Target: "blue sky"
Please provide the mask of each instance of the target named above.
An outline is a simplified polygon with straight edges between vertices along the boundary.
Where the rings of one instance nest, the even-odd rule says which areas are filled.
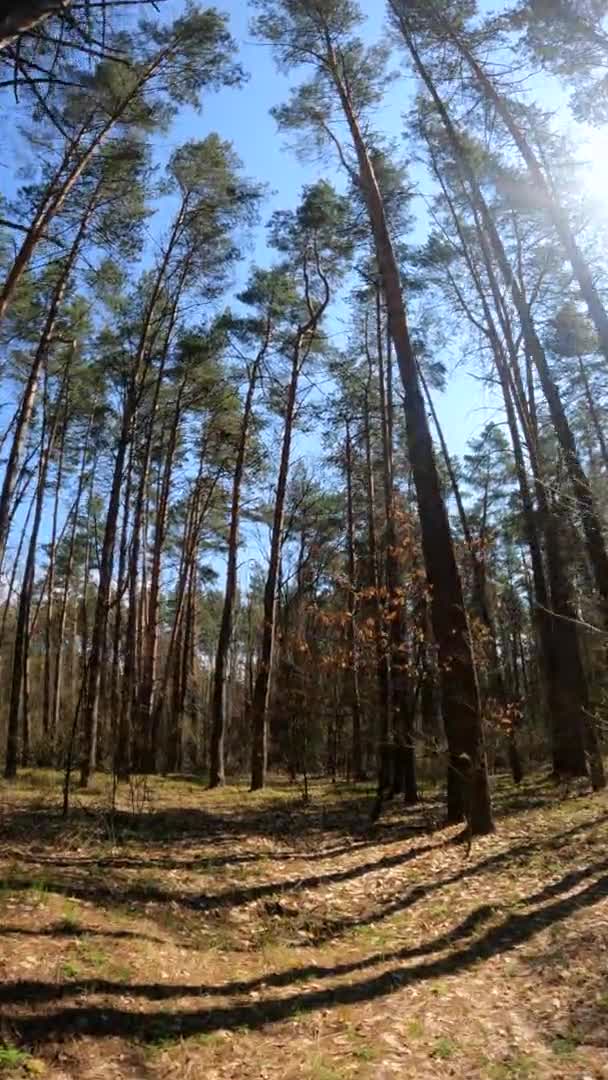
[[[262,222],[267,221],[273,209],[293,207],[297,204],[303,185],[323,175],[339,186],[343,183],[338,162],[330,153],[325,161],[303,162],[287,144],[270,114],[271,108],[288,98],[291,79],[277,72],[270,47],[254,41],[250,33],[248,5],[240,0],[224,0],[217,5],[229,13],[232,33],[238,44],[242,65],[249,75],[248,83],[240,91],[228,89],[209,96],[204,102],[201,115],[189,110],[180,115],[166,139],[160,141],[161,152],[167,154],[182,141],[215,130],[232,141],[249,175],[268,184],[271,191],[262,213]],[[468,373],[466,363],[452,368],[448,391],[437,399],[437,408],[451,451],[459,455],[464,453],[467,440],[493,418],[501,418],[495,403],[479,382]],[[408,109],[417,84],[409,74],[393,85],[377,112],[377,125],[383,132],[399,141],[403,127],[403,115]],[[264,562],[269,535],[262,526],[245,526],[246,539],[242,555],[240,575],[243,585],[247,579],[252,560]],[[384,29],[384,3],[379,0],[362,0],[362,7],[368,18],[363,32],[370,43],[379,39]],[[323,451],[318,436],[299,436],[294,446],[293,461],[301,459],[314,469]],[[335,343],[348,331],[341,317],[345,309],[337,304],[329,330]],[[257,232],[251,258],[264,263],[271,255],[265,248],[262,226]],[[422,239],[426,229],[423,201],[417,201],[417,220],[412,233],[413,238]],[[424,191],[430,189],[427,177],[421,167],[413,167],[412,179]],[[168,0],[164,13],[174,15],[182,9],[181,0]]]
[[[159,162],[167,159],[172,150],[188,139],[202,138],[211,130],[232,141],[249,177],[267,184],[270,190],[262,214],[262,222],[267,221],[273,209],[296,206],[303,186],[324,175],[339,186],[341,182],[337,159],[304,163],[287,147],[270,114],[270,109],[287,98],[290,80],[276,71],[270,48],[253,40],[248,27],[250,13],[246,0],[216,0],[217,6],[229,14],[232,33],[238,45],[242,64],[250,78],[242,89],[228,89],[206,96],[201,114],[187,108],[177,118],[167,134],[156,139]],[[451,452],[462,456],[468,439],[477,434],[487,421],[502,418],[495,401],[477,377],[475,358],[466,356],[457,330],[446,327],[446,335],[453,343],[445,359],[451,371],[447,392],[437,398],[437,407]],[[403,126],[402,116],[407,110],[417,83],[407,73],[392,86],[376,117],[379,129],[399,141]],[[0,128],[0,191],[13,195],[17,169],[27,162],[14,122]],[[368,21],[362,33],[370,43],[377,40],[384,30],[384,0],[360,0]],[[561,109],[565,121],[564,95],[546,78],[542,82],[543,105]],[[263,224],[253,237],[248,261],[267,262],[270,256],[265,247]],[[414,203],[417,213],[412,238],[421,240],[427,230],[422,196]],[[160,9],[164,20],[174,18],[184,10],[184,0],[165,0]],[[430,181],[421,167],[414,165],[410,175],[422,194],[429,191]],[[319,439],[301,439],[297,452],[303,456],[318,457]],[[152,235],[158,235],[167,219],[168,207],[164,207],[149,224]],[[334,338],[345,332],[338,307],[330,330]],[[481,0],[480,7],[487,12],[497,5]],[[248,271],[245,264],[240,272],[241,281]]]
[[[303,186],[324,174],[339,186],[341,182],[338,162],[330,157],[324,162],[302,162],[277,131],[269,109],[285,100],[289,91],[290,80],[277,72],[269,46],[253,40],[249,29],[250,9],[245,0],[215,0],[217,7],[229,15],[231,30],[239,48],[241,62],[250,77],[242,89],[227,89],[205,96],[201,114],[189,109],[183,110],[165,135],[156,139],[159,160],[166,160],[173,149],[188,139],[204,137],[210,130],[233,142],[249,176],[268,185],[269,194],[262,212],[262,220],[266,222],[274,208],[288,208],[296,205]],[[462,454],[467,440],[495,415],[495,405],[479,382],[469,374],[466,359],[453,350],[446,359],[452,371],[447,392],[438,399],[437,406],[450,448],[456,454]],[[408,108],[416,83],[410,74],[393,85],[377,112],[378,128],[399,141],[403,126],[403,114]],[[16,167],[27,162],[14,124],[0,130],[0,190],[9,196],[13,193]],[[385,8],[383,0],[360,0],[367,19],[363,34],[370,42],[378,40],[384,30]],[[266,262],[269,257],[264,241],[264,230],[261,226],[253,239],[250,254],[251,261]],[[163,19],[169,20],[184,12],[185,0],[165,0],[159,9]],[[422,239],[426,228],[423,198],[416,202],[417,222],[411,238]],[[430,183],[421,167],[413,165],[411,176],[422,192],[429,190]],[[165,206],[150,224],[150,231],[158,236],[170,212]],[[332,331],[335,337],[345,330],[336,316]],[[480,0],[480,8],[488,12],[496,6],[488,0]]]
[[[158,140],[161,156],[167,155],[185,139],[203,136],[212,129],[233,142],[248,175],[269,185],[270,191],[262,216],[265,222],[274,208],[286,208],[296,205],[303,185],[324,175],[340,186],[339,163],[330,156],[323,162],[302,162],[289,146],[270,115],[270,109],[285,100],[289,92],[290,80],[277,72],[270,48],[253,40],[249,30],[250,13],[244,0],[219,0],[218,7],[229,14],[232,33],[238,44],[242,63],[250,78],[242,90],[226,89],[204,99],[202,114],[187,109],[179,117],[166,137]],[[468,374],[466,361],[452,369],[448,391],[438,399],[437,406],[450,448],[456,454],[462,454],[467,440],[496,415],[496,406],[479,382]],[[402,118],[410,103],[415,84],[411,75],[393,85],[377,114],[378,127],[386,134],[399,140],[403,126]],[[361,5],[368,19],[363,34],[371,43],[383,34],[385,5],[379,0],[362,0]],[[268,260],[262,227],[257,232],[251,257],[259,262]],[[167,0],[162,9],[164,18],[176,15],[183,9],[182,0]],[[426,227],[423,202],[418,200],[418,224],[411,235],[422,238]],[[423,170],[413,167],[413,180],[424,191],[430,187]],[[337,336],[343,329],[336,318],[332,331]],[[482,7],[489,11],[493,5],[483,2]],[[448,361],[453,365],[456,357],[451,356]]]

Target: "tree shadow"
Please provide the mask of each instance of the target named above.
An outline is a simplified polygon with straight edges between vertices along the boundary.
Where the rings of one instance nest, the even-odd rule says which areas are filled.
[[[561,847],[565,842],[603,822],[608,821],[608,813],[589,822],[585,822],[554,835],[549,839],[543,839],[513,846],[475,863],[466,864],[450,876],[425,884],[415,885],[404,894],[374,909],[364,916],[360,915],[325,921],[324,925],[311,935],[309,944],[315,946],[326,944],[338,937],[354,929],[376,924],[403,912],[418,902],[452,884],[470,879],[493,871],[507,864],[529,856],[537,852]],[[545,890],[546,898],[550,897],[553,886],[547,886]]]
[[[169,892],[152,882],[112,881],[112,870],[160,872],[173,870],[196,873],[274,863],[321,862],[436,832],[441,826],[444,812],[442,791],[433,791],[418,807],[407,808],[394,801],[385,819],[372,824],[369,815],[375,797],[369,786],[335,785],[335,798],[328,804],[326,785],[323,800],[306,806],[287,782],[273,787],[261,803],[247,805],[247,792],[235,809],[213,804],[195,807],[179,805],[179,792],[175,793],[176,806],[152,808],[138,816],[121,810],[110,818],[103,807],[74,806],[67,823],[60,817],[54,800],[44,799],[44,814],[39,807],[9,807],[2,815],[4,845],[22,841],[22,851],[2,850],[0,856],[19,864],[6,875],[9,888],[26,889],[34,882],[19,870],[31,865],[43,868],[45,886],[55,892],[107,905],[165,903],[177,904],[185,910],[215,912],[294,890],[297,886],[314,889],[363,877],[368,873],[401,865],[432,847],[418,847],[411,853],[391,855],[384,859],[295,880],[263,882],[215,893]],[[527,808],[555,804],[554,787],[539,795],[537,778],[531,777],[516,789],[503,777],[495,785],[494,797],[496,818],[503,818]],[[358,925],[390,917],[441,885],[434,883],[423,893],[415,891],[388,903],[365,920],[325,919],[322,925],[310,926],[309,944],[322,944]],[[143,859],[129,854],[47,855],[47,849],[60,846],[67,829],[67,836],[75,831],[93,839],[158,848]],[[242,851],[244,840],[269,839],[291,850]],[[198,856],[191,851],[198,843],[210,849]],[[289,795],[277,800],[276,787]],[[59,881],[52,871],[62,871]]]
[[[154,935],[128,930],[105,930],[97,928],[82,927],[61,921],[51,926],[37,929],[6,925],[0,925],[0,941],[3,937],[20,936],[32,937],[73,938],[82,938],[97,937],[117,940],[124,939],[138,940],[161,944],[166,944],[166,939]]]
[[[102,905],[169,904],[187,911],[210,913],[227,910],[266,898],[279,896],[303,890],[312,890],[360,879],[371,873],[403,866],[440,847],[437,843],[429,843],[363,863],[358,863],[323,874],[316,874],[234,887],[215,893],[168,891],[151,882],[132,882],[62,877],[57,879],[44,875],[42,882],[46,891]],[[365,916],[359,915],[324,921],[324,925],[311,935],[310,944],[323,944],[349,930],[381,921],[405,910],[418,901],[451,884],[493,871],[506,863],[528,856],[534,852],[560,846],[566,841],[607,820],[607,813],[550,837],[513,846],[475,863],[465,863],[452,875],[412,887],[408,892],[372,910]],[[4,886],[12,891],[28,890],[37,884],[37,879],[10,873],[4,877]]]
[[[483,905],[472,912],[456,927],[431,941],[416,947],[405,947],[393,953],[376,953],[364,959],[332,966],[309,964],[244,980],[237,980],[220,984],[133,984],[127,985],[98,978],[74,980],[61,984],[30,980],[21,980],[11,983],[0,983],[0,1002],[9,1004],[43,1002],[67,997],[71,998],[93,993],[110,995],[127,993],[131,997],[141,997],[153,1000],[169,1000],[173,998],[192,996],[226,996],[245,995],[262,988],[280,988],[311,979],[335,978],[392,960],[404,960],[431,954],[446,948],[469,936],[493,916],[495,909],[490,905]]]
[[[67,1039],[75,1034],[99,1037],[118,1036],[152,1042],[159,1027],[184,1037],[244,1027],[254,1030],[312,1010],[367,1002],[436,978],[460,974],[478,962],[498,953],[505,954],[533,938],[544,929],[608,897],[608,877],[604,876],[572,895],[562,896],[553,902],[511,915],[486,930],[469,943],[431,961],[404,966],[404,961],[445,949],[472,934],[491,917],[492,911],[487,905],[478,909],[453,931],[417,948],[405,948],[326,968],[315,965],[272,974],[256,980],[234,982],[215,987],[153,984],[141,986],[109,983],[98,980],[61,986],[36,982],[7,984],[0,988],[2,1004],[18,1009],[10,1014],[3,1009],[3,1021],[18,1034],[24,1045],[36,1046],[50,1039]],[[93,1004],[88,1000],[47,1013],[22,1013],[18,1004],[55,1001],[65,994],[103,993],[145,997],[153,1001],[177,997],[245,995],[257,987],[284,987],[310,977],[334,979],[378,965],[398,962],[394,966],[362,980],[336,983],[309,991],[300,989],[282,997],[263,998],[201,1008],[136,1012],[116,1007],[109,1002]],[[555,896],[572,888],[572,874],[568,874],[551,886]],[[588,876],[606,869],[606,860],[586,869]],[[525,901],[528,908],[535,898],[535,893]]]
[[[170,849],[201,841],[213,843],[261,837],[309,843],[311,849],[302,856],[310,859],[332,857],[347,853],[354,842],[360,847],[392,842],[419,833],[431,833],[442,826],[444,817],[444,796],[441,790],[432,791],[416,807],[406,807],[397,799],[388,806],[390,816],[373,824],[369,816],[376,796],[368,785],[336,784],[334,800],[328,803],[326,786],[324,800],[305,803],[295,791],[292,797],[277,799],[276,790],[291,790],[291,784],[273,783],[265,800],[247,806],[247,792],[244,788],[242,802],[230,809],[211,803],[206,806],[179,805],[177,793],[175,805],[156,808],[153,803],[138,815],[124,810],[113,811],[102,804],[74,805],[67,820],[61,818],[58,795],[45,793],[42,806],[21,805],[7,808],[1,817],[4,844],[33,839],[43,846],[53,842],[69,831],[96,832],[100,838],[122,841],[151,842]],[[554,787],[548,788],[546,795],[539,794],[537,778],[531,777],[516,788],[500,776],[493,792],[495,817],[500,818],[529,809],[552,805],[556,799]],[[218,863],[209,862],[208,866],[223,865],[222,861],[251,861],[255,858],[300,858],[299,853],[252,855],[237,854],[217,855]],[[320,833],[342,839],[343,843],[334,850],[318,850]],[[156,863],[160,868],[173,869],[170,854],[165,863]],[[200,798],[204,801],[206,792],[201,787]],[[175,868],[188,868],[182,861]],[[184,783],[192,785],[192,778]]]
[[[331,860],[344,855],[351,855],[369,848],[398,843],[435,830],[391,823],[390,833],[386,827],[381,835],[374,835],[368,839],[354,839],[348,843],[328,848],[316,846],[314,850],[269,851],[241,853],[232,852],[183,858],[161,855],[144,858],[124,855],[50,856],[27,849],[7,853],[24,865],[47,866],[57,868],[78,870],[93,867],[104,869],[171,870],[187,870],[204,872],[225,867],[261,863],[310,862]],[[168,841],[158,846],[176,848],[176,840]]]
[[[371,873],[407,864],[424,854],[437,848],[436,844],[428,844],[365,863],[361,863],[324,874],[317,874],[232,888],[216,893],[190,893],[170,892],[159,887],[153,882],[135,883],[117,882],[111,885],[98,881],[58,880],[44,876],[44,887],[48,891],[75,898],[100,903],[107,901],[124,904],[145,903],[157,903],[177,905],[186,909],[207,912],[236,907],[271,896],[300,889],[313,889],[357,879]],[[35,882],[34,878],[9,875],[5,879],[5,887],[15,891],[30,889]]]
[[[428,809],[400,814],[399,819],[373,824],[369,815],[370,796],[363,792],[360,798],[339,796],[331,806],[306,807],[299,798],[278,802],[272,794],[262,806],[240,808],[236,811],[225,811],[222,807],[196,808],[178,806],[151,810],[138,816],[122,811],[110,818],[101,808],[75,807],[66,823],[54,807],[11,807],[2,814],[3,845],[0,857],[20,864],[78,871],[93,867],[101,869],[171,870],[201,872],[258,863],[281,863],[293,861],[320,862],[372,848],[395,843],[434,832],[435,822],[428,819]],[[63,837],[79,833],[98,849],[87,855],[46,854],[53,847],[61,849]],[[147,857],[99,853],[99,842],[113,845],[135,844],[144,849],[149,845],[159,849]],[[283,844],[289,850],[241,851],[244,841],[262,838]],[[199,844],[212,849],[193,856],[192,849]],[[229,850],[212,850],[228,844]]]

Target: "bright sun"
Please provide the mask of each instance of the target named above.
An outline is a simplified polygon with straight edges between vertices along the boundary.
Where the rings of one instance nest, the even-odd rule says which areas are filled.
[[[591,129],[581,149],[579,157],[580,164],[579,171],[579,177],[584,189],[597,206],[598,212],[608,216],[608,133]]]

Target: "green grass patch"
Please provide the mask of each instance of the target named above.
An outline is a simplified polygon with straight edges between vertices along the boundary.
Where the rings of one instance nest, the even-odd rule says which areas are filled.
[[[0,1074],[9,1074],[17,1070],[24,1072],[30,1075],[42,1075],[46,1072],[46,1067],[43,1061],[16,1047],[11,1044],[5,1043],[0,1043]]]
[[[576,1053],[580,1044],[579,1039],[574,1035],[570,1035],[556,1037],[551,1043],[551,1048],[554,1054],[560,1057],[569,1057]]]
[[[534,1060],[530,1055],[522,1054],[516,1054],[507,1058],[503,1062],[492,1063],[488,1066],[488,1070],[487,1074],[488,1080],[533,1080],[536,1075],[536,1064]]]
[[[346,1072],[333,1060],[321,1055],[314,1055],[308,1063],[305,1075],[307,1080],[344,1080]]]
[[[24,1066],[30,1055],[14,1046],[5,1044],[0,1045],[0,1071],[6,1071]]]
[[[215,1048],[223,1046],[226,1044],[226,1040],[224,1036],[217,1032],[204,1032],[192,1036],[188,1038],[187,1042],[191,1044],[206,1048]]]
[[[78,979],[82,977],[83,971],[80,965],[71,961],[64,961],[59,968],[61,976],[65,979]]]
[[[457,1044],[453,1039],[446,1037],[440,1037],[437,1041],[431,1052],[431,1056],[440,1060],[449,1060],[454,1057],[457,1050]]]
[[[408,1022],[406,1030],[406,1034],[409,1039],[416,1040],[423,1038],[425,1034],[424,1026],[421,1020],[416,1017]]]

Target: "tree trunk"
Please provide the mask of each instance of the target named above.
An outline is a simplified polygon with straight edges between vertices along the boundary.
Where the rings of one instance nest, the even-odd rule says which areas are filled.
[[[166,533],[171,485],[181,410],[182,395],[186,384],[182,384],[177,396],[174,414],[170,425],[168,442],[165,455],[157,508],[149,578],[150,582],[146,624],[144,630],[144,648],[138,709],[140,730],[150,732],[155,703],[155,685],[157,677],[161,565],[163,548]]]
[[[524,521],[531,557],[536,604],[535,610],[551,725],[555,771],[559,774],[584,775],[586,771],[584,748],[584,723],[588,699],[586,681],[575,625],[569,621],[573,614],[570,587],[558,539],[559,523],[547,499],[545,483],[541,471],[534,416],[523,411],[523,387],[515,385],[519,369],[514,344],[509,326],[503,318],[502,324],[506,337],[510,363],[506,357],[490,315],[489,327],[495,349],[495,364],[502,387],[524,514]],[[531,463],[540,518],[544,532],[548,583],[543,568],[542,551],[533,502],[527,479],[524,459],[513,401],[517,405]],[[486,268],[495,298],[499,295],[490,260],[486,254]]]
[[[70,5],[70,0],[7,0],[0,15],[0,50],[4,49],[22,34],[32,31],[41,23],[54,15],[60,15]]]
[[[5,779],[14,779],[17,772],[19,717],[27,665],[29,636],[28,630],[35,571],[35,564],[39,533],[46,491],[46,478],[59,422],[60,410],[57,406],[39,462],[37,493],[33,520],[18,606],[8,718],[5,769]],[[25,715],[22,763],[27,764],[29,749],[27,715]],[[48,403],[45,401],[45,419],[43,423],[43,444],[48,420]],[[59,401],[63,397],[67,378],[67,370],[60,390]]]
[[[114,550],[125,461],[130,435],[134,404],[132,397],[125,406],[117,447],[100,560],[97,594],[88,662],[86,669],[87,682],[83,722],[83,733],[80,776],[81,787],[88,786],[90,775],[95,771],[97,759],[97,740],[102,653],[108,615],[114,560]]]
[[[133,472],[133,442],[131,442],[127,461],[120,538],[116,590],[114,604],[114,617],[112,629],[112,660],[110,682],[110,706],[112,721],[112,764],[114,776],[120,780],[127,780],[131,771],[131,734],[128,714],[121,708],[122,700],[122,689],[119,685],[122,636],[123,597],[126,591],[129,529]]]
[[[407,643],[405,631],[405,598],[398,546],[393,473],[393,446],[391,352],[392,340],[388,332],[386,355],[384,356],[380,283],[376,287],[376,322],[379,384],[383,454],[383,475],[386,527],[386,580],[388,595],[391,696],[395,764],[393,786],[394,794],[403,794],[406,805],[414,805],[418,802],[414,723],[414,714],[410,706],[409,681],[407,671]]]
[[[363,403],[363,434],[365,453],[365,480],[367,511],[367,534],[369,558],[369,579],[371,584],[375,629],[376,672],[379,695],[379,716],[377,731],[378,813],[383,795],[390,791],[392,786],[390,741],[392,722],[390,655],[385,630],[384,606],[382,600],[376,524],[376,503],[374,469],[371,440],[370,409],[369,397],[371,384],[372,370],[370,361]]]
[[[534,416],[523,412],[523,387],[515,385],[518,369],[515,347],[509,327],[503,318],[502,322],[510,358],[508,363],[492,321],[490,330],[495,346],[495,364],[502,386],[524,513],[524,519],[532,563],[537,621],[552,733],[554,769],[557,774],[584,775],[586,771],[584,744],[585,720],[588,703],[586,679],[580,655],[578,636],[574,623],[569,621],[574,614],[570,586],[558,538],[560,526],[554,510],[549,504],[541,469]],[[544,532],[548,583],[545,577],[534,507],[528,483],[513,401],[518,407],[531,463],[540,518]],[[487,254],[486,267],[494,295],[498,298],[498,286]]]
[[[72,578],[75,554],[76,538],[81,502],[86,480],[86,465],[92,421],[92,416],[87,428],[82,455],[76,497],[73,508],[73,518],[68,551],[63,592],[62,597],[57,632],[57,646],[54,675],[54,681],[52,697],[52,711],[50,725],[50,738],[54,746],[59,728],[63,682],[64,642],[69,593]]]
[[[596,586],[603,603],[604,619],[608,621],[608,553],[590,485],[579,459],[576,442],[565,412],[557,386],[550,371],[545,352],[538,337],[529,307],[513,272],[493,217],[482,193],[460,137],[436,88],[416,49],[408,29],[406,18],[401,16],[403,35],[417,70],[434,102],[452,146],[457,166],[475,214],[479,217],[479,236],[487,267],[492,262],[485,237],[485,232],[504,281],[509,287],[521,326],[526,347],[537,369],[558,441],[562,449],[581,517],[588,555],[593,569]],[[501,299],[496,306],[499,312],[502,306]]]
[[[86,208],[71,246],[53,290],[45,320],[15,419],[13,437],[5,468],[0,495],[0,564],[3,560],[8,535],[11,506],[20,462],[27,437],[37,395],[40,376],[47,358],[72,272],[96,204],[99,184]]]
[[[108,617],[121,489],[127,451],[133,434],[132,430],[140,397],[158,336],[166,326],[161,316],[170,314],[169,325],[173,325],[177,301],[174,295],[170,308],[163,308],[160,314],[157,309],[170,260],[183,223],[187,201],[184,197],[173,221],[170,236],[155,274],[154,281],[145,311],[137,347],[129,376],[116,455],[100,562],[98,587],[89,661],[87,667],[87,687],[83,720],[83,749],[81,761],[80,782],[82,787],[86,787],[96,766],[101,667]],[[166,353],[167,339],[163,351],[163,358]]]
[[[214,667],[209,756],[209,785],[212,789],[225,783],[224,745],[227,713],[226,691],[227,665],[233,629],[234,608],[237,589],[237,568],[241,499],[241,490],[245,465],[255,390],[260,367],[268,346],[270,335],[270,322],[267,321],[265,340],[249,371],[249,379],[242,420],[233,476],[228,543],[227,571],[223,606]]]
[[[592,423],[593,428],[600,450],[601,459],[605,469],[608,470],[608,447],[601,422],[582,357],[578,356],[577,361],[583,385],[585,400]]]
[[[221,466],[209,485],[205,498],[200,507],[204,458],[201,456],[198,476],[189,504],[182,545],[182,551],[175,595],[175,613],[162,676],[159,685],[152,714],[151,737],[149,752],[150,756],[155,758],[156,754],[162,709],[170,679],[172,675],[177,645],[182,631],[186,594],[189,578],[196,561],[201,532],[221,471]]]
[[[566,254],[595,327],[603,354],[608,360],[608,315],[595,285],[591,271],[579,248],[566,213],[557,201],[538,160],[522,129],[517,123],[509,107],[468,47],[460,34],[448,23],[441,20],[440,27],[448,30],[449,37],[472,71],[485,97],[490,101],[509,132],[525,163],[535,190],[542,200]]]
[[[390,327],[404,388],[408,447],[419,511],[425,564],[432,595],[432,619],[441,672],[444,722],[449,746],[449,816],[453,821],[467,817],[472,834],[483,834],[493,830],[477,680],[471,648],[463,595],[447,513],[444,503],[407,323],[399,271],[389,233],[378,183],[345,86],[340,78],[337,58],[331,48],[329,59],[357,155],[360,179],[374,236],[378,261],[383,281]]]
[[[267,760],[267,749],[268,707],[273,660],[274,656],[277,609],[277,586],[283,541],[285,504],[289,471],[298,382],[302,363],[301,353],[303,328],[299,328],[292,358],[291,373],[285,410],[282,445],[273,517],[269,565],[264,591],[262,640],[253,696],[251,715],[252,726],[251,791],[259,790],[265,786]]]
[[[53,510],[47,581],[47,605],[45,625],[45,650],[43,680],[42,728],[46,743],[45,753],[52,754],[52,746],[50,742],[50,738],[52,707],[52,628],[54,612],[55,569],[59,502],[62,482],[68,407],[66,394],[66,402],[58,456],[55,495]]]
[[[19,540],[12,566],[10,578],[8,584],[6,599],[3,608],[2,621],[0,625],[0,647],[4,644],[6,629],[7,616],[10,609],[11,601],[15,591],[15,583],[25,541],[28,532],[31,516],[37,501],[37,488],[33,496],[30,500],[23,525],[21,529]]]
[[[351,712],[352,716],[352,774],[355,781],[364,780],[364,775],[361,733],[361,707],[359,681],[359,652],[357,636],[357,575],[352,485],[352,445],[349,420],[346,419],[345,458],[348,567],[348,632]]]
[[[133,706],[137,691],[138,679],[138,667],[137,662],[139,611],[142,601],[142,590],[140,582],[139,570],[144,504],[148,484],[152,429],[151,420],[147,436],[133,511],[127,573],[128,593],[126,628],[124,648],[120,722],[121,730],[127,730],[131,733],[133,764],[136,772],[143,772],[146,768],[146,732],[141,730],[134,722],[136,718]]]

